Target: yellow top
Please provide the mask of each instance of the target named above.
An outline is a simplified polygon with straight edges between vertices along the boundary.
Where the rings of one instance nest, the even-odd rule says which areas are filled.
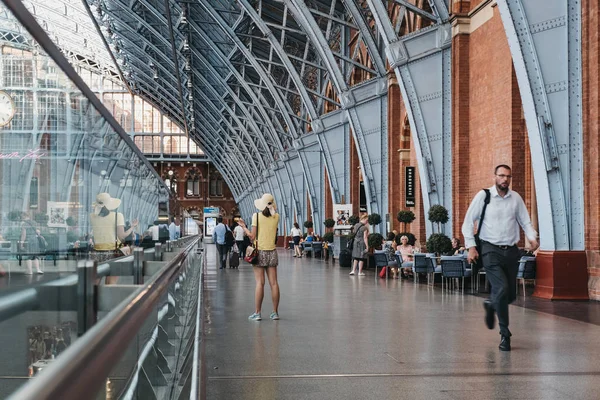
[[[261,213],[255,213],[252,218],[252,226],[257,226],[257,215],[260,219],[258,222],[258,250],[273,250],[277,247],[275,243],[279,219],[279,214],[270,217],[266,217]]]
[[[115,217],[115,212],[110,212],[109,216],[102,217],[93,213],[90,216],[90,221],[93,232],[94,240],[94,249],[100,251],[115,250],[116,234],[117,226],[124,226],[124,217],[122,213],[117,213],[116,218]],[[115,224],[115,219],[116,219],[116,227]]]

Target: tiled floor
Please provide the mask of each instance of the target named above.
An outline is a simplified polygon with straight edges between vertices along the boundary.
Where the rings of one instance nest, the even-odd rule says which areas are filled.
[[[209,271],[206,275],[208,399],[566,399],[598,399],[597,387],[600,382],[600,358],[595,356],[600,348],[600,327],[581,318],[575,319],[552,315],[550,306],[541,312],[525,307],[511,306],[511,329],[513,333],[513,352],[504,354],[498,350],[499,334],[484,328],[482,298],[464,294],[442,293],[440,289],[398,280],[375,280],[372,270],[364,277],[348,276],[349,271],[334,264],[312,259],[296,259],[288,252],[280,251],[279,279],[281,290],[280,322],[267,319],[271,309],[270,290],[266,288],[262,322],[249,322],[246,317],[253,312],[254,280],[251,267],[243,262],[239,270],[216,270],[214,245],[207,245]],[[594,315],[597,303],[570,303],[574,313]],[[543,308],[543,300],[536,307]]]

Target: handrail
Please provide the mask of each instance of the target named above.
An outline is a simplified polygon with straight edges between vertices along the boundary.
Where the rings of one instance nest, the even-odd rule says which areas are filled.
[[[120,360],[141,327],[179,273],[188,254],[200,240],[196,238],[182,252],[169,262],[147,283],[132,294],[70,346],[54,361],[37,376],[9,397],[9,400],[41,400],[48,399],[75,400],[90,398],[90,393],[97,393],[105,382],[106,378]]]

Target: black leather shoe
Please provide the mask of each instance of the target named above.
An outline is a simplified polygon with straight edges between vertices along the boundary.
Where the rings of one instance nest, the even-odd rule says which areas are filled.
[[[500,350],[503,351],[511,351],[510,337],[502,335],[501,337],[501,341],[499,347]]]
[[[490,301],[489,300],[485,300],[483,304],[485,311],[485,323],[489,330],[494,329],[495,323],[495,321],[494,310]]]

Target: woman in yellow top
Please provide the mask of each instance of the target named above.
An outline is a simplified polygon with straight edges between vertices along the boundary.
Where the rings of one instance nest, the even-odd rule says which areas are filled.
[[[237,222],[242,228],[247,236],[252,240],[257,239],[258,261],[254,266],[254,274],[256,283],[255,296],[255,312],[249,316],[249,320],[261,321],[261,309],[264,296],[265,272],[268,278],[271,289],[273,307],[273,311],[270,315],[270,319],[275,320],[279,320],[278,309],[280,294],[277,279],[277,275],[278,257],[276,247],[277,233],[277,229],[279,221],[279,215],[276,211],[276,204],[272,194],[265,194],[259,199],[255,200],[254,204],[261,213],[255,213],[252,218],[252,231],[248,230],[244,221],[241,219]]]

